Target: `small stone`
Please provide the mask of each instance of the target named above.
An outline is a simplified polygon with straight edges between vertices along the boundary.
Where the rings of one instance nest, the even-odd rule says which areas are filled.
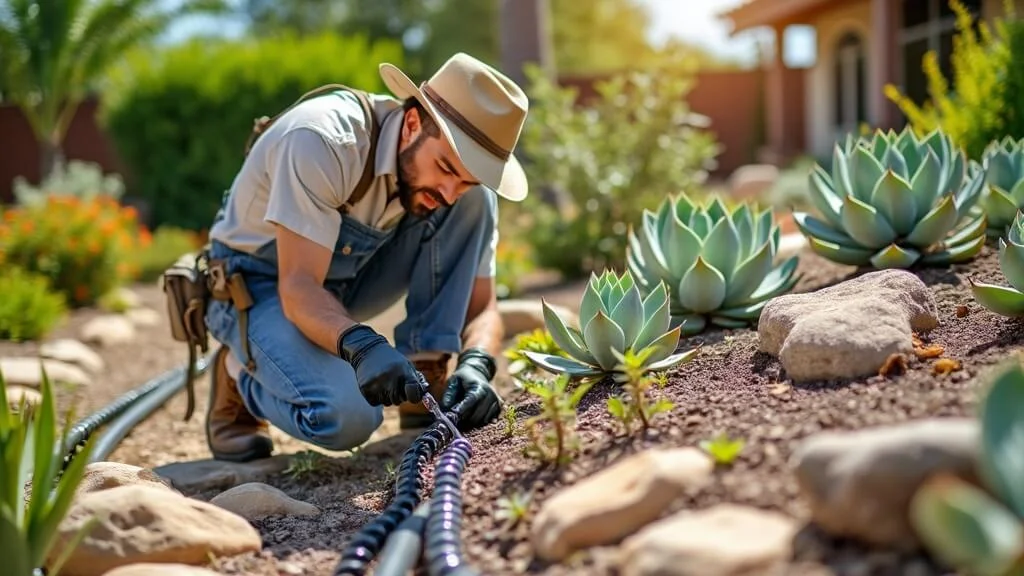
[[[41,357],[52,359],[76,365],[92,373],[97,373],[105,369],[105,364],[101,356],[85,344],[75,339],[66,338],[43,343],[40,347],[39,353]]]
[[[812,519],[825,531],[833,536],[857,539],[867,543],[909,551],[918,548],[918,541],[908,521],[909,501],[923,481],[939,472],[950,473],[970,482],[977,482],[975,468],[980,437],[978,423],[969,417],[920,420],[848,432],[822,432],[808,438],[796,448],[791,462],[800,491],[810,504]]]
[[[888,269],[869,273],[814,292],[781,295],[770,300],[764,308],[757,324],[761,350],[778,357],[789,377],[796,381],[869,376],[877,373],[893,354],[913,354],[912,333],[931,330],[938,325],[937,308],[933,294],[919,277],[905,270]]]
[[[219,573],[208,569],[184,564],[142,563],[138,563],[120,567],[105,573],[104,576],[219,576]]]
[[[115,568],[138,563],[177,563],[201,566],[209,561],[210,556],[223,557],[259,551],[262,545],[259,533],[244,518],[211,504],[182,496],[166,489],[138,483],[85,494],[75,502],[59,526],[54,555],[60,552],[91,518],[99,518],[73,551],[61,572],[61,576],[100,576]]]
[[[78,366],[57,360],[33,357],[12,357],[10,358],[0,358],[0,374],[2,374],[7,385],[20,385],[39,389],[42,383],[42,370],[44,370],[51,384],[61,383],[77,386],[88,386],[92,381],[91,377]]]
[[[303,568],[295,564],[286,562],[282,562],[278,566],[279,571],[289,575],[299,576],[299,575],[303,574]]]
[[[148,308],[137,308],[126,311],[125,316],[131,323],[137,327],[150,327],[159,325],[162,319],[161,315],[157,312]]]
[[[134,324],[125,316],[117,314],[110,314],[96,317],[85,323],[81,329],[80,336],[84,342],[95,344],[105,347],[111,347],[130,342],[135,338],[136,333]]]
[[[799,529],[798,522],[779,513],[731,504],[720,504],[701,511],[683,511],[651,525],[626,540],[621,547],[619,564],[622,576],[731,576],[741,574],[768,574],[791,556],[793,540]]]
[[[257,520],[273,515],[304,516],[315,516],[320,514],[320,510],[314,505],[294,499],[289,496],[281,490],[263,483],[252,482],[237,486],[219,494],[210,500],[210,503],[235,513],[249,520]]]
[[[537,554],[543,559],[560,561],[575,551],[590,546],[614,543],[658,517],[668,506],[688,489],[702,486],[708,481],[713,469],[713,462],[702,452],[694,448],[652,449],[624,458],[613,465],[561,490],[545,501],[531,526],[531,540]]]
[[[154,468],[153,471],[159,476],[169,481],[174,488],[186,493],[193,493],[211,490],[223,490],[246,483],[263,481],[269,477],[284,471],[290,463],[290,455],[280,454],[269,458],[240,463],[209,459],[205,460],[175,462]]]
[[[81,482],[76,490],[76,499],[81,497],[85,494],[118,487],[120,486],[143,485],[165,489],[177,493],[169,484],[150,470],[136,466],[117,462],[94,462],[86,466]]]
[[[42,394],[37,390],[22,386],[6,385],[6,398],[8,405],[11,409],[16,409],[20,406],[22,401],[28,406],[35,406],[42,402]]]
[[[545,324],[542,304],[540,300],[513,299],[499,301],[497,307],[503,323],[505,334],[511,337],[538,329],[545,329]],[[576,313],[564,307],[549,303],[548,304],[567,324],[575,327],[579,327],[579,319]]]

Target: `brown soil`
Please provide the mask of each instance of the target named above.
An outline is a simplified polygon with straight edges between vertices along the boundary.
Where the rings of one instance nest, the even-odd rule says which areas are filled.
[[[975,411],[977,388],[989,368],[1021,349],[1021,324],[986,311],[972,301],[966,277],[1003,282],[991,243],[974,263],[945,270],[915,270],[932,289],[938,302],[941,325],[921,339],[945,347],[944,356],[961,362],[962,368],[948,375],[932,374],[936,359],[909,360],[905,371],[859,379],[792,385],[777,360],[758,351],[755,330],[714,330],[683,341],[681,350],[703,345],[702,353],[690,363],[673,370],[663,394],[675,403],[675,409],[657,419],[646,433],[623,433],[605,411],[605,400],[614,390],[608,385],[595,386],[579,407],[578,430],[583,439],[582,452],[571,464],[558,471],[517,455],[527,442],[522,435],[507,436],[503,419],[468,435],[475,449],[462,483],[465,491],[463,537],[468,560],[485,574],[611,574],[612,548],[596,548],[580,553],[564,565],[549,566],[533,558],[528,539],[528,520],[511,530],[495,519],[496,499],[520,491],[532,492],[531,514],[552,493],[627,454],[653,446],[693,446],[721,431],[746,440],[745,450],[732,465],[718,468],[715,483],[680,500],[666,515],[681,508],[701,508],[726,501],[782,511],[802,520],[808,515],[786,461],[801,439],[820,430],[860,428],[924,417],[970,415]],[[382,509],[390,492],[388,464],[396,465],[412,437],[395,436],[395,423],[389,419],[381,432],[358,454],[327,454],[312,474],[296,477],[285,472],[266,481],[294,497],[317,505],[324,513],[314,518],[277,517],[255,522],[265,541],[262,554],[217,560],[214,567],[224,574],[278,575],[283,574],[330,575],[347,538]],[[829,539],[810,527],[801,532],[788,574],[928,575],[945,573],[922,556],[902,556]],[[208,381],[205,377],[198,385],[197,418],[181,423],[185,398],[181,394],[128,438],[111,459],[143,466],[155,466],[178,460],[208,458],[201,425]],[[79,410],[98,407],[133,385],[184,362],[184,350],[169,338],[166,326],[147,329],[130,347],[103,353],[110,366],[108,377],[73,396]],[[810,291],[847,279],[857,272],[805,252],[800,267],[804,276],[796,290]],[[501,380],[506,400],[517,405],[519,421],[534,413],[537,404]],[[560,291],[544,292],[554,301],[575,307],[579,284]],[[150,286],[137,289],[149,306],[162,310],[161,295]],[[277,434],[279,454],[311,448]],[[956,313],[963,305],[970,311],[965,317]],[[132,363],[114,364],[122,358],[132,358]],[[193,495],[207,500],[213,492]]]

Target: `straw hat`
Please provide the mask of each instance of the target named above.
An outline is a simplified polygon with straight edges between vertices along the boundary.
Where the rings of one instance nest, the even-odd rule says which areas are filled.
[[[528,100],[523,90],[510,79],[492,67],[464,53],[456,53],[428,80],[418,87],[410,78],[394,65],[385,62],[378,67],[383,80],[391,92],[400,99],[416,97],[437,123],[442,133],[467,169],[477,180],[508,200],[519,201],[526,197],[528,189],[525,173],[513,154],[528,111]]]

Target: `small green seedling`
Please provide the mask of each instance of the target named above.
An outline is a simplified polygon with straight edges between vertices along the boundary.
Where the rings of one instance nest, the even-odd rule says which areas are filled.
[[[71,506],[76,489],[82,479],[93,444],[91,440],[86,442],[63,473],[63,447],[67,441],[66,434],[71,427],[70,412],[58,438],[55,404],[50,380],[43,369],[41,387],[42,399],[38,406],[30,406],[23,400],[13,412],[8,405],[6,383],[0,373],[0,554],[4,567],[3,574],[13,576],[32,576],[36,570],[45,567],[47,576],[57,576],[70,555],[100,518],[92,517],[58,550],[58,528]],[[25,485],[31,479],[31,493],[25,502]]]
[[[978,473],[983,487],[967,482],[951,474],[939,474],[925,481],[915,494],[910,504],[910,519],[915,531],[925,545],[935,556],[967,576],[1019,576],[1024,574],[1024,370],[1014,361],[996,377],[980,405],[981,443],[979,448]]]
[[[742,439],[731,440],[723,431],[711,440],[705,440],[700,442],[700,448],[710,455],[716,463],[726,465],[732,463],[745,447],[745,441]]]
[[[507,404],[504,409],[503,413],[505,425],[504,431],[506,436],[511,437],[518,431],[517,415],[517,411],[515,406],[511,404]]]
[[[525,390],[541,399],[541,410],[539,414],[526,420],[524,424],[531,442],[524,450],[525,455],[558,465],[566,464],[578,447],[578,439],[575,432],[576,408],[582,398],[597,381],[596,379],[582,379],[570,393],[567,389],[570,379],[569,374],[561,374],[555,378],[525,382]]]
[[[626,381],[622,384],[626,394],[621,397],[612,397],[608,399],[608,412],[622,423],[627,431],[631,430],[635,422],[639,422],[642,430],[649,428],[651,419],[660,414],[670,411],[675,405],[666,398],[660,398],[652,403],[649,398],[650,388],[655,385],[662,389],[668,381],[664,372],[650,373],[646,366],[648,357],[655,351],[655,347],[649,347],[636,354],[630,349],[624,354],[616,353],[620,360],[618,368],[625,375]]]
[[[559,347],[548,331],[542,328],[537,328],[530,332],[526,332],[516,335],[515,344],[504,352],[505,358],[509,360],[508,373],[514,377],[535,366],[531,360],[523,351],[530,351],[548,355],[567,356]]]
[[[504,496],[498,499],[497,504],[498,508],[495,513],[495,518],[499,521],[504,522],[507,529],[510,529],[520,522],[526,519],[529,511],[529,506],[532,500],[532,494],[520,491],[517,491],[508,496]]]
[[[294,479],[299,479],[309,475],[317,471],[323,458],[322,454],[313,450],[305,450],[295,453],[289,460],[289,467],[284,471]]]

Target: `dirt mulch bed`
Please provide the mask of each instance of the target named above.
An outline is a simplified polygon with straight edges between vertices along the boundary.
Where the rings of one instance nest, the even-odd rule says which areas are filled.
[[[717,468],[713,484],[680,500],[666,515],[683,508],[702,508],[725,501],[780,511],[803,520],[808,514],[786,462],[801,439],[822,430],[853,429],[926,417],[973,415],[979,374],[1022,347],[1020,324],[987,312],[972,301],[966,278],[1001,281],[995,250],[989,245],[977,261],[966,266],[916,271],[935,293],[942,324],[924,337],[925,342],[945,347],[945,356],[962,362],[962,369],[944,376],[932,374],[933,360],[911,360],[907,372],[852,380],[792,385],[777,360],[757,350],[756,330],[715,330],[683,341],[682,350],[703,344],[703,352],[691,363],[673,370],[663,393],[677,405],[672,412],[659,418],[649,432],[625,435],[606,413],[605,402],[614,389],[604,384],[594,388],[580,405],[578,430],[583,440],[582,452],[571,465],[556,471],[517,455],[527,442],[521,435],[507,436],[501,420],[469,435],[475,450],[464,479],[465,500],[464,545],[468,560],[486,574],[612,574],[612,548],[595,548],[582,552],[565,565],[547,565],[532,556],[525,522],[510,530],[494,516],[498,499],[518,491],[532,492],[531,514],[552,493],[621,457],[649,447],[692,446],[722,431],[746,440],[746,448],[732,466]],[[330,461],[314,482],[282,476],[269,481],[295,497],[318,505],[328,513],[316,519],[270,518],[258,524],[267,545],[262,555],[220,561],[217,567],[228,573],[274,574],[295,567],[310,575],[330,574],[346,538],[384,505],[391,486],[381,482],[388,457],[364,454],[354,459]],[[810,526],[801,533],[787,574],[943,574],[927,557],[867,549],[854,543],[832,540]],[[800,291],[811,291],[851,278],[857,271],[806,253],[802,257]],[[506,398],[517,405],[520,420],[536,412],[536,402],[515,391]],[[372,493],[358,495],[358,486],[377,487]],[[969,315],[957,317],[959,306],[967,306]]]

